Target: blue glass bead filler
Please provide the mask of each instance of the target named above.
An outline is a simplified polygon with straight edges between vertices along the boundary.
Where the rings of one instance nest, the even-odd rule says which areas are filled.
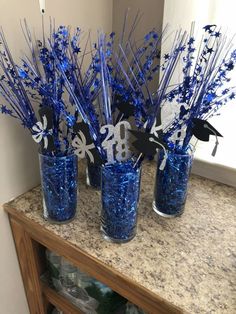
[[[164,152],[160,151],[157,167],[154,196],[153,209],[159,214],[166,217],[178,216],[183,212],[187,195],[188,182],[192,164],[192,154],[179,154],[168,152],[167,157],[165,168],[162,170],[159,169],[164,157]]]
[[[132,239],[136,235],[137,212],[140,190],[140,175],[141,169],[134,168],[132,160],[121,163],[117,162],[113,164],[102,166],[102,205],[101,220],[102,224],[101,228],[105,239],[115,242],[126,242]]]
[[[74,154],[68,156],[60,157],[54,157],[40,154],[39,156],[40,164],[41,180],[43,196],[44,214],[44,218],[50,221],[50,222],[59,223],[67,222],[73,219],[76,213],[77,201],[77,193],[78,171],[78,160],[76,155]]]

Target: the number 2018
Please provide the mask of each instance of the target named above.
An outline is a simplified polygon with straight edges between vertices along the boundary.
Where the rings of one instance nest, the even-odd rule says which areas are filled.
[[[101,127],[100,132],[102,134],[106,134],[106,137],[102,143],[102,147],[106,150],[107,154],[107,163],[113,163],[115,160],[120,161],[124,161],[130,157],[131,153],[128,146],[128,140],[129,136],[128,131],[131,127],[128,121],[121,121],[115,125],[105,125]]]

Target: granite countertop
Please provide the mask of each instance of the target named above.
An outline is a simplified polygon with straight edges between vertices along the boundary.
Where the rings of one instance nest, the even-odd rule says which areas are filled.
[[[40,188],[38,187],[11,201],[8,205],[22,212],[29,218],[108,265],[142,285],[146,288],[186,311],[195,314],[199,313],[203,314],[214,313],[225,314],[236,314],[236,189],[231,187],[193,175],[191,176],[188,196],[184,214],[180,217],[172,219],[163,218],[154,213],[152,209],[152,201],[155,170],[155,163],[145,163],[143,169],[137,236],[130,242],[122,245],[109,243],[103,240],[99,230],[100,192],[86,186],[84,174],[85,170],[83,164],[80,170],[78,216],[74,221],[66,225],[52,225],[42,219],[42,204]]]

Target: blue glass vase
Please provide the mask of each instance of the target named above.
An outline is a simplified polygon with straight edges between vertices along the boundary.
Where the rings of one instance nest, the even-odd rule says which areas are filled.
[[[134,238],[136,233],[137,217],[137,212],[140,190],[140,180],[141,168],[134,168],[134,164],[131,160],[125,162],[117,162],[113,164],[106,165],[102,167],[102,178],[101,193],[102,201],[101,224],[101,228],[104,238],[109,241],[118,243],[127,242]]]
[[[86,175],[86,181],[87,185],[88,185],[96,189],[100,189],[101,187],[101,166],[95,165],[93,163],[87,162]]]
[[[183,213],[187,194],[188,183],[193,159],[192,153],[178,154],[171,152],[167,152],[166,164],[163,170],[159,169],[164,157],[164,152],[160,150],[157,166],[154,195],[153,208],[155,212],[162,216],[167,217],[173,217],[181,215]]]
[[[40,169],[41,177],[41,181],[43,197],[43,208],[44,212],[43,215],[45,219],[51,222],[56,223],[65,223],[71,221],[75,217],[77,205],[77,193],[78,171],[78,160],[75,154],[70,155],[61,157],[55,156],[50,156],[39,154]]]

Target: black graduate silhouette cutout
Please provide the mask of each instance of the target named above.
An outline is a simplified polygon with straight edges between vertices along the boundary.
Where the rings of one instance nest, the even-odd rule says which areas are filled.
[[[86,156],[88,162],[93,163],[97,165],[102,165],[103,161],[98,150],[97,149],[94,144],[94,142],[90,134],[88,125],[84,122],[79,122],[74,125],[73,129],[74,131],[77,135],[77,141],[75,138],[76,146],[80,156]]]
[[[132,146],[138,151],[142,154],[146,156],[153,156],[157,153],[157,149],[168,149],[167,145],[166,144],[162,139],[161,137],[156,137],[155,135],[141,131],[129,130],[134,136],[136,139],[132,142]]]

